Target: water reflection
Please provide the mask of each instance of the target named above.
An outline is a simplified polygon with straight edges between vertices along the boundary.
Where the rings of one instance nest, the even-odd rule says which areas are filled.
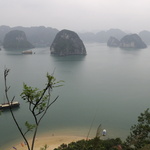
[[[125,48],[120,48],[120,51],[124,54],[128,54],[137,55],[142,51],[145,49],[139,49]]]
[[[77,55],[63,56],[58,56],[51,54],[51,58],[52,57],[54,61],[84,61],[84,60],[86,57],[86,55]]]

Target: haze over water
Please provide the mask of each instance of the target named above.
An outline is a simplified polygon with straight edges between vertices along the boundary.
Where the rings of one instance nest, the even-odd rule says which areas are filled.
[[[22,124],[27,120],[32,120],[29,114],[26,110],[26,105],[20,97],[20,93],[22,92],[23,82],[27,83],[28,85],[42,89],[46,82],[46,72],[53,73],[57,80],[64,80],[64,86],[53,90],[53,95],[54,97],[58,95],[60,96],[57,102],[50,108],[41,125],[40,132],[45,132],[47,131],[51,134],[57,131],[58,134],[63,131],[86,136],[92,121],[95,118],[92,129],[91,135],[94,136],[97,128],[101,123],[102,128],[106,128],[109,137],[118,137],[125,138],[129,133],[130,128],[137,120],[138,115],[149,107],[150,87],[150,65],[149,61],[150,55],[150,48],[139,50],[125,50],[118,48],[110,48],[103,44],[93,43],[95,44],[85,44],[87,51],[87,56],[78,56],[58,57],[50,55],[49,48],[36,48],[32,50],[36,53],[32,55],[22,55],[20,51],[7,51],[3,49],[0,53],[0,102],[4,103],[4,89],[3,72],[5,67],[11,69],[8,79],[8,83],[11,87],[10,91],[10,96],[16,96],[16,98],[21,104],[19,109],[15,111],[16,116]],[[10,142],[14,139],[20,138],[19,134],[12,120],[9,112],[4,112],[0,117],[1,126],[0,131],[0,147]]]

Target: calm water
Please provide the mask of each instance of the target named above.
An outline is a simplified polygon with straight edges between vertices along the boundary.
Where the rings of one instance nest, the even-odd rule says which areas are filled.
[[[60,96],[58,100],[49,110],[41,125],[40,132],[48,131],[51,134],[57,131],[58,133],[64,131],[73,134],[86,136],[93,118],[95,118],[92,129],[91,135],[95,135],[96,130],[100,123],[102,124],[102,128],[106,128],[109,137],[118,137],[125,138],[129,133],[130,127],[137,121],[137,116],[147,108],[150,107],[150,91],[149,93],[150,85],[150,48],[139,50],[124,50],[117,48],[110,48],[105,45],[94,43],[96,44],[86,44],[87,54],[86,56],[55,57],[50,55],[49,48],[32,49],[36,53],[32,55],[22,55],[20,51],[13,52],[2,49],[0,53],[0,102],[4,102],[4,88],[3,71],[5,67],[10,68],[11,71],[8,77],[8,83],[11,87],[9,93],[10,97],[15,95],[17,100],[21,103],[20,109],[14,111],[21,125],[27,120],[33,120],[26,110],[26,104],[21,100],[20,95],[23,83],[24,82],[31,86],[40,88],[40,89],[44,87],[46,80],[46,72],[52,73],[55,69],[55,77],[59,80],[65,80],[64,86],[53,91],[53,96]],[[12,120],[9,112],[5,112],[0,117],[0,147],[11,142],[12,140],[20,138],[19,134]]]

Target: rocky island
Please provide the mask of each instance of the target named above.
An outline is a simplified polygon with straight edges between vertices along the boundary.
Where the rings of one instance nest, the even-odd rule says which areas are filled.
[[[35,47],[27,40],[26,35],[23,31],[17,30],[13,30],[9,32],[5,35],[5,37],[3,43],[3,47],[7,49],[29,49]]]
[[[114,37],[110,37],[107,43],[107,46],[114,47],[126,48],[141,49],[146,48],[147,46],[137,34],[129,34],[131,35],[127,35],[123,37],[120,41]]]
[[[127,35],[123,37],[120,41],[120,47],[123,48],[127,48],[142,49],[147,47],[147,46],[137,34],[130,34],[132,35]]]
[[[107,42],[107,46],[112,47],[119,47],[120,43],[120,41],[116,38],[111,36]]]
[[[72,31],[64,29],[64,30],[61,31],[57,33],[57,34],[50,48],[51,54],[59,55],[59,56],[76,55],[84,55],[86,54],[86,50],[84,45],[82,41],[76,33]]]

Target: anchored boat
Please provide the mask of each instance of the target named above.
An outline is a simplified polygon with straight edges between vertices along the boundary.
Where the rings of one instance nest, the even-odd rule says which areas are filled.
[[[27,51],[22,51],[22,54],[32,54],[32,51],[30,50],[25,50]]]
[[[0,104],[0,110],[2,110],[7,109],[11,107],[12,108],[16,108],[20,106],[20,103],[16,101],[13,102]]]

